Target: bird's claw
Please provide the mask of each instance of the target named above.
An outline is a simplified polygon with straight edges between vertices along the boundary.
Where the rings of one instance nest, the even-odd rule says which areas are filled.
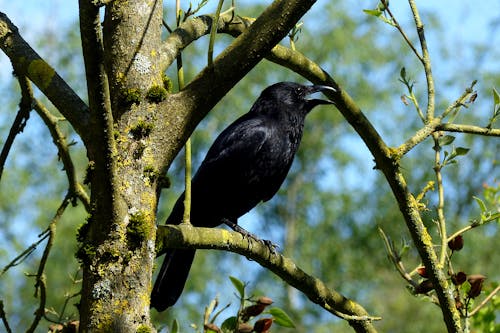
[[[271,253],[272,254],[276,254],[277,252],[278,245],[269,240],[264,240],[259,238],[255,235],[240,226],[236,223],[230,220],[224,218],[223,223],[225,224],[235,231],[241,234],[243,236],[241,237],[252,239],[268,247],[268,248]]]
[[[273,241],[267,240],[262,240],[258,239],[258,241],[262,242],[265,246],[267,246],[272,255],[277,254],[277,250],[279,247],[279,245],[272,242]]]

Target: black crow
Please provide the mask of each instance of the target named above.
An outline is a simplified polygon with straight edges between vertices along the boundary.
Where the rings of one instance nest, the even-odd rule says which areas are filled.
[[[237,225],[237,219],[256,206],[259,202],[271,199],[278,190],[288,173],[302,137],[305,117],[318,104],[333,104],[331,101],[309,98],[312,93],[323,91],[336,91],[332,87],[317,85],[307,86],[290,82],[281,82],[270,86],[265,89],[249,111],[226,128],[216,139],[192,180],[191,223],[199,227],[215,227],[223,223],[240,232],[245,231]],[[151,294],[151,306],[161,312],[176,303],[182,292],[195,254],[194,249],[169,249],[167,253]],[[184,193],[177,201],[166,223],[176,225],[182,223],[184,207]]]

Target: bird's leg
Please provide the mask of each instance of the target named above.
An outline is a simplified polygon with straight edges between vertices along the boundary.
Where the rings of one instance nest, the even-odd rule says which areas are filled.
[[[244,237],[251,238],[257,241],[262,243],[268,247],[273,254],[276,253],[276,248],[278,248],[278,245],[273,243],[269,240],[264,240],[259,238],[255,235],[251,233],[237,224],[237,223],[231,220],[225,218],[221,221],[229,227],[234,231],[239,233]]]

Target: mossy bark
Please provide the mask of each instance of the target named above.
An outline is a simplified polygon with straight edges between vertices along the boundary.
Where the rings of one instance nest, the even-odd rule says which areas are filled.
[[[89,96],[90,124],[88,128],[86,145],[92,169],[90,174],[92,211],[86,227],[79,237],[82,247],[79,252],[85,265],[80,310],[82,332],[134,332],[139,328],[150,327],[149,300],[153,262],[155,257],[156,211],[161,177],[198,123],[227,92],[280,41],[315,1],[276,1],[266,9],[259,19],[215,60],[212,66],[204,70],[181,92],[171,95],[164,86],[165,63],[159,58],[165,45],[161,40],[162,18],[162,2],[158,0],[114,1],[106,5],[102,30],[99,8],[92,1],[80,0],[80,22]]]
[[[107,6],[102,33],[99,28],[99,9],[92,4],[81,0],[80,4],[82,37],[88,83],[92,142],[87,146],[89,159],[94,166],[90,176],[92,211],[84,241],[87,250],[82,253],[85,258],[81,307],[81,331],[86,332],[136,332],[138,328],[150,327],[149,302],[152,269],[155,256],[155,215],[157,204],[157,172],[151,172],[158,168],[155,155],[151,147],[150,135],[155,123],[156,101],[145,98],[148,89],[162,84],[162,75],[157,63],[158,53],[155,48],[160,45],[162,6],[160,1],[113,2]],[[134,100],[130,101],[130,91],[134,91]]]

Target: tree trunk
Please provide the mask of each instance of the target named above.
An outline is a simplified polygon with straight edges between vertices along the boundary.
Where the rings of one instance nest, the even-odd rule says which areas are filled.
[[[162,2],[158,0],[114,1],[107,4],[102,30],[98,4],[94,1],[80,0],[80,24],[89,98],[90,124],[85,143],[89,157],[88,179],[91,183],[91,215],[77,234],[81,245],[77,255],[83,264],[82,300],[80,305],[81,327],[82,332],[136,332],[140,328],[154,331],[150,324],[149,305],[152,266],[155,255],[156,211],[162,176],[173,159],[195,127],[214,105],[280,41],[315,1],[310,0],[290,1],[279,0],[270,5],[254,23],[178,94],[170,94],[166,88],[163,72],[171,63],[160,56],[170,49],[169,41],[161,43],[162,13]]]
[[[152,267],[155,256],[155,221],[159,167],[149,143],[149,135],[153,127],[156,105],[166,95],[158,62],[158,53],[155,48],[160,44],[162,5],[160,1],[114,2],[107,6],[102,37],[99,28],[100,20],[97,6],[80,1],[81,29],[87,74],[93,138],[91,145],[87,147],[90,162],[88,172],[91,183],[91,194],[92,212],[87,224],[79,230],[79,237],[83,241],[79,252],[84,268],[81,309],[81,331],[86,332],[137,332],[139,328],[150,328],[149,300]]]

